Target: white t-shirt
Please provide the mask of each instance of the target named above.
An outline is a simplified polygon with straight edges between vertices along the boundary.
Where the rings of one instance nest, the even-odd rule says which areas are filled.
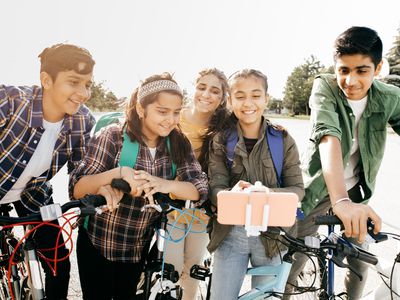
[[[149,147],[148,148],[153,159],[154,160],[155,159],[156,151],[156,147],[153,148]]]
[[[367,103],[367,96],[359,100],[351,100],[347,99],[348,103],[352,109],[353,113],[355,117],[355,131],[354,135],[353,144],[350,150],[350,158],[348,164],[345,166],[344,173],[345,182],[347,190],[348,190],[355,186],[359,180],[359,165],[360,157],[358,137],[358,127],[359,121],[366,107]]]
[[[63,123],[63,120],[56,123],[51,123],[43,119],[43,127],[45,130],[43,133],[38,145],[32,156],[21,175],[10,190],[7,193],[0,201],[0,204],[11,203],[20,200],[20,196],[29,181],[34,177],[38,177],[50,168],[51,164],[53,150]]]

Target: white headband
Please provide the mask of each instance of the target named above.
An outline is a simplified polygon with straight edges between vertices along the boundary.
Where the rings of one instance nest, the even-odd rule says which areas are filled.
[[[153,94],[161,91],[165,91],[169,90],[176,91],[182,96],[182,92],[178,85],[174,82],[170,80],[157,80],[159,81],[154,81],[146,84],[139,88],[137,97],[139,103],[145,97],[151,94]]]

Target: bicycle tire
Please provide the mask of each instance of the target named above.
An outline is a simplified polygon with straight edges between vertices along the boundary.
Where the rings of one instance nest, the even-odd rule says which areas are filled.
[[[304,268],[300,274],[297,279],[297,286],[294,292],[296,295],[291,296],[291,299],[301,300],[314,299],[320,299],[321,291],[319,287],[321,286],[320,269],[320,265],[316,257],[311,257],[313,258],[308,259]]]

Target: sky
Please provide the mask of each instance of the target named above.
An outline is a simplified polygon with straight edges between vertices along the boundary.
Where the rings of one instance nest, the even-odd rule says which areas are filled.
[[[287,78],[295,67],[301,64],[313,54],[326,66],[332,65],[332,43],[338,35],[350,26],[366,26],[375,29],[381,37],[384,45],[384,55],[390,49],[400,26],[400,0],[242,0],[100,0],[71,0],[67,1],[47,0],[6,0],[1,4],[0,84],[17,85],[39,84],[39,61],[37,56],[45,47],[62,42],[77,44],[88,49],[96,61],[94,76],[95,82],[104,82],[104,86],[119,97],[129,97],[140,81],[151,75],[166,71],[174,73],[179,85],[192,95],[197,72],[206,67],[216,67],[224,71],[227,76],[243,68],[256,68],[269,77],[269,94],[278,98],[282,96]]]

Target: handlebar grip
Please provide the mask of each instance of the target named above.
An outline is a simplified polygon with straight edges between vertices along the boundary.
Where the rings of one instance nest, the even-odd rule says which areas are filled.
[[[358,259],[362,261],[370,264],[375,265],[378,263],[378,258],[374,255],[365,251],[356,249],[357,248],[352,248],[349,255]]]
[[[320,216],[315,216],[313,220],[315,225],[342,225],[342,221],[335,215],[322,215]]]
[[[121,178],[114,178],[113,180],[112,178],[111,185],[112,187],[121,191],[124,193],[128,193],[127,194],[131,192],[131,188],[128,182],[124,180]]]
[[[100,195],[88,195],[81,200],[83,201],[81,201],[84,206],[88,207],[92,206],[93,207],[99,207],[107,204],[105,197],[104,197]]]

